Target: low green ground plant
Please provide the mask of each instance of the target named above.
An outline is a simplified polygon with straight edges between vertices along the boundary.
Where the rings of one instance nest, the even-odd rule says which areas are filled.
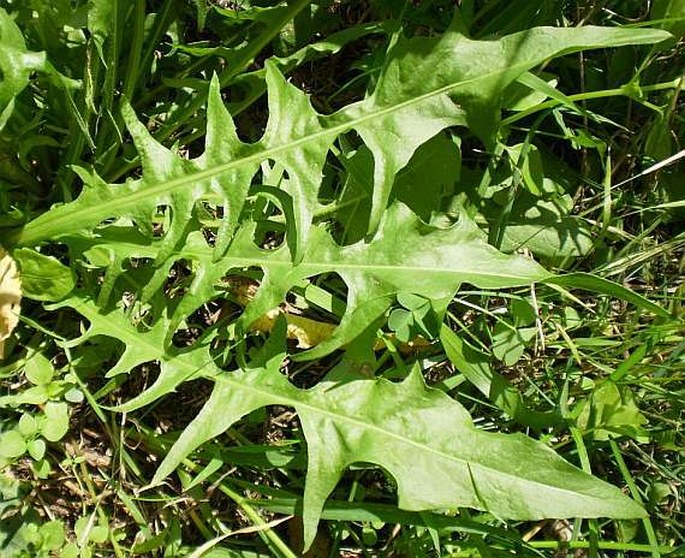
[[[682,513],[684,348],[683,319],[682,65],[685,5],[682,1],[410,1],[4,0],[0,2],[0,399],[0,557],[183,556],[194,557],[475,556],[680,556],[685,551]]]

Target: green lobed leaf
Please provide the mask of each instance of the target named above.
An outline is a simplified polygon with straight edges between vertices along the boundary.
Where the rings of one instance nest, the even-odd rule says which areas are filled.
[[[401,384],[377,381],[320,384],[308,391],[297,390],[280,374],[282,337],[274,333],[262,360],[232,374],[220,371],[208,356],[214,330],[184,351],[170,346],[171,335],[195,309],[220,294],[220,281],[231,270],[257,266],[265,272],[261,287],[242,315],[240,325],[246,326],[283,301],[290,288],[318,274],[338,272],[349,289],[346,311],[332,338],[298,358],[316,358],[348,343],[387,312],[399,293],[417,293],[443,309],[462,281],[484,288],[519,286],[552,279],[550,274],[526,257],[504,255],[487,244],[482,232],[464,216],[451,228],[425,226],[403,203],[388,204],[397,175],[423,144],[447,126],[467,125],[488,144],[495,132],[504,88],[525,72],[551,57],[579,49],[661,41],[667,34],[651,30],[586,28],[564,29],[539,28],[491,41],[471,41],[452,29],[440,38],[395,39],[374,92],[368,98],[327,117],[315,112],[305,94],[284,80],[273,61],[265,63],[270,113],[264,136],[255,144],[242,143],[222,102],[218,78],[210,83],[205,154],[190,161],[155,141],[127,105],[122,112],[142,160],[143,177],[112,186],[81,168],[84,190],[76,201],[56,207],[27,225],[18,240],[25,247],[61,238],[77,253],[97,258],[97,248],[104,248],[105,282],[97,303],[80,291],[53,307],[72,306],[91,322],[91,328],[72,345],[98,334],[120,339],[125,347],[123,356],[109,374],[123,373],[144,362],[158,361],[162,371],[153,386],[118,409],[134,410],[169,392],[184,381],[202,375],[215,381],[215,390],[200,415],[181,436],[155,476],[155,483],[171,472],[189,452],[253,410],[276,403],[298,410],[308,444],[310,460],[305,495],[305,524],[310,541],[324,501],[346,467],[357,460],[381,465],[398,481],[400,504],[409,509],[471,506],[509,517],[525,519],[564,515],[641,516],[642,510],[618,491],[570,466],[545,446],[522,436],[507,436],[477,431],[463,408],[444,394],[426,388],[417,371]],[[340,247],[323,225],[313,224],[324,163],[334,141],[355,129],[373,156],[374,184],[367,239]],[[184,258],[193,274],[187,293],[177,303],[155,313],[152,328],[132,323],[120,308],[109,309],[109,298],[129,257],[153,257],[156,267],[148,286],[137,291],[145,302],[154,299],[174,262]],[[284,168],[280,186],[287,225],[287,245],[267,252],[253,242],[257,224],[245,217],[250,187],[259,169]],[[223,209],[214,248],[209,247],[200,230],[201,201]],[[126,255],[121,245],[106,238],[117,231],[130,234],[136,252]],[[49,404],[59,430],[44,435],[57,440],[68,423],[68,414]],[[157,241],[152,228],[163,206],[163,237]],[[100,226],[120,216],[114,225]]]
[[[452,298],[461,283],[466,282],[482,288],[501,288],[525,285],[545,279],[550,274],[533,261],[520,256],[502,254],[487,243],[484,234],[463,214],[452,227],[441,228],[425,225],[403,204],[395,203],[388,209],[373,240],[342,247],[338,246],[326,231],[318,227],[313,228],[310,242],[301,262],[293,267],[284,248],[266,252],[255,246],[251,239],[253,225],[240,230],[227,257],[235,267],[259,266],[266,272],[262,284],[253,302],[246,307],[242,320],[247,325],[283,301],[288,290],[302,279],[329,272],[337,272],[348,286],[347,310],[334,334],[326,341],[298,358],[317,358],[352,340],[370,323],[382,316],[394,302],[393,298],[399,292],[412,292],[438,303],[445,303]],[[398,250],[397,239],[401,239],[408,249]]]
[[[221,255],[231,241],[251,179],[261,163],[270,159],[283,165],[289,174],[282,188],[292,197],[296,237],[288,239],[295,261],[308,241],[312,216],[318,205],[316,197],[327,152],[336,137],[355,129],[374,155],[374,184],[369,232],[377,230],[389,199],[395,174],[406,165],[417,148],[446,127],[466,124],[489,144],[495,133],[502,91],[524,73],[551,57],[584,49],[659,42],[669,37],[668,33],[658,30],[587,27],[571,28],[537,28],[489,41],[473,41],[452,29],[439,38],[397,38],[389,52],[373,95],[328,117],[315,113],[306,95],[285,81],[273,62],[267,61],[266,70],[269,99],[269,118],[263,139],[254,144],[240,143],[220,98],[218,78],[210,85],[205,156],[189,162],[155,142],[127,107],[123,112],[143,162],[143,178],[109,186],[95,177],[85,180],[90,186],[72,203],[57,207],[29,223],[20,234],[18,244],[30,246],[94,227],[111,217],[130,216],[149,234],[151,214],[159,205],[171,205],[172,215],[162,259],[185,238],[194,204],[212,194],[221,197],[226,215],[217,240],[217,255]]]
[[[438,39],[422,37],[407,39],[398,35],[390,49],[377,86],[370,97],[364,101],[347,107],[333,118],[337,122],[348,121],[375,156],[374,183],[370,231],[375,231],[390,196],[395,176],[408,162],[417,148],[447,126],[467,126],[491,148],[496,133],[503,93],[506,88],[529,70],[552,57],[587,49],[656,42],[668,39],[668,34],[655,30],[644,30],[644,34],[633,34],[634,30],[596,27],[560,28],[540,27],[509,35],[497,40],[478,41],[469,39],[458,32],[456,24]]]
[[[107,377],[130,372],[134,367],[147,362],[157,362],[160,367],[160,374],[152,385],[136,397],[116,409],[120,411],[137,409],[172,391],[182,382],[191,380],[206,372],[207,365],[211,360],[208,351],[207,343],[211,340],[211,336],[190,350],[185,350],[165,345],[164,341],[168,321],[162,319],[151,329],[135,326],[119,308],[105,313],[101,312],[94,302],[85,298],[71,297],[50,308],[68,306],[77,311],[89,321],[91,326],[81,337],[68,341],[65,346],[74,346],[100,335],[115,338],[124,343],[124,352],[114,366],[106,373]]]
[[[297,411],[307,441],[308,461],[303,514],[306,542],[311,544],[325,501],[348,466],[358,462],[378,464],[397,481],[400,508],[416,510],[465,506],[488,511],[498,516],[526,520],[550,517],[594,517],[605,516],[623,518],[644,516],[644,510],[617,489],[583,472],[562,459],[545,445],[519,434],[509,435],[485,432],[475,428],[466,409],[443,393],[426,387],[417,368],[399,385],[383,380],[360,380],[343,383],[322,382],[310,390],[301,390],[291,385],[279,369],[285,354],[282,346],[286,324],[281,320],[280,330],[273,333],[261,356],[248,370],[216,375],[214,391],[200,413],[180,436],[156,472],[152,484],[158,484],[175,469],[188,454],[205,442],[221,434],[239,419],[255,409],[274,404],[292,407]]]
[[[125,349],[121,359],[106,375],[111,376],[127,371],[144,362],[160,361],[160,375],[150,388],[119,409],[131,411],[175,389],[180,383],[198,375],[209,359],[204,353],[178,349],[170,345],[171,337],[183,320],[198,308],[223,292],[222,279],[233,269],[260,267],[264,272],[262,283],[253,301],[247,305],[239,321],[246,328],[264,314],[284,301],[289,290],[304,279],[335,271],[348,285],[347,308],[339,325],[328,339],[315,347],[294,357],[300,359],[318,358],[350,342],[372,323],[383,316],[394,303],[397,293],[415,293],[434,303],[434,308],[443,309],[463,281],[484,288],[501,288],[525,285],[548,278],[550,274],[533,261],[522,256],[502,254],[487,243],[484,234],[464,214],[452,227],[440,228],[424,224],[403,204],[395,203],[388,211],[377,234],[371,242],[360,241],[350,246],[338,246],[323,226],[313,226],[311,238],[299,264],[294,266],[286,246],[267,251],[256,246],[253,240],[256,223],[247,221],[239,230],[226,256],[215,262],[212,251],[201,234],[193,233],[174,257],[195,262],[194,276],[186,294],[179,302],[169,318],[161,318],[151,327],[137,327],[118,309],[103,311],[79,293],[49,308],[69,306],[89,320],[91,326],[82,336],[69,342],[66,346],[74,346],[98,335],[113,337],[124,343]],[[108,244],[104,232],[99,238],[70,239],[88,253],[98,248],[105,250],[124,250],[137,257],[154,258],[160,245],[124,243],[115,248]],[[421,249],[404,252],[397,250],[396,238]]]
[[[108,377],[127,372],[136,366],[143,363],[164,358],[164,322],[160,321],[151,328],[143,327],[138,328],[118,309],[105,312],[101,311],[93,301],[77,292],[76,295],[48,307],[52,310],[68,306],[74,309],[87,319],[91,325],[82,335],[63,344],[66,347],[73,347],[100,335],[108,336],[120,340],[124,345],[124,351],[116,365],[107,372]]]

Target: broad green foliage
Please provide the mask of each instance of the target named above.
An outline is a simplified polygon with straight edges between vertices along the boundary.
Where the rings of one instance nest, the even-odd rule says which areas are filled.
[[[440,320],[463,282],[483,290],[565,282],[526,255],[512,252],[535,234],[528,215],[520,215],[520,228],[495,242],[496,248],[451,192],[440,188],[459,179],[460,141],[441,134],[466,127],[490,150],[496,147],[507,89],[548,59],[584,49],[659,42],[669,36],[665,31],[590,27],[536,28],[491,40],[473,40],[460,33],[458,21],[438,38],[393,36],[373,90],[364,98],[327,115],[314,110],[308,96],[282,75],[293,60],[265,60],[265,70],[251,75],[268,94],[268,120],[260,140],[244,142],[221,96],[221,87],[240,72],[264,45],[247,43],[230,54],[227,73],[212,78],[207,90],[205,151],[195,159],[160,143],[173,122],[155,137],[126,100],[120,115],[139,155],[143,173],[111,185],[91,168],[74,167],[84,186],[76,200],[57,205],[28,223],[14,239],[14,255],[27,276],[27,296],[52,303],[47,310],[74,309],[90,323],[84,333],[59,345],[68,350],[103,336],[124,346],[105,373],[109,377],[135,373],[140,364],[157,363],[161,372],[152,385],[114,410],[133,412],[170,393],[185,382],[203,377],[215,385],[201,413],[184,431],[158,469],[152,484],[163,482],[189,454],[251,412],[271,404],[295,408],[307,443],[308,464],[303,507],[306,546],[313,540],[324,503],[347,467],[357,462],[378,465],[396,480],[400,507],[413,510],[470,506],[504,518],[595,517],[643,517],[643,509],[616,489],[569,464],[542,443],[521,435],[491,434],[475,428],[467,410],[446,394],[426,387],[417,366],[401,383],[358,378],[359,353],[371,352],[370,340],[388,321],[402,341],[415,329],[427,336],[438,333],[421,321],[430,313]],[[306,352],[287,354],[282,319],[259,352],[243,350],[250,324],[286,301],[287,294],[334,272],[348,289],[344,312],[331,337]],[[487,359],[444,326],[439,337],[456,368],[510,416],[539,429],[559,423],[559,416],[528,411],[520,394],[488,366]],[[569,217],[571,200],[562,208],[546,206],[547,184],[537,181],[536,154],[525,160],[521,145],[508,151],[539,214],[550,213],[549,237],[569,258],[589,252],[588,232]],[[228,328],[212,325],[185,347],[175,346],[173,338],[202,306],[225,297],[232,276],[259,278],[259,288]],[[340,349],[348,350],[339,368],[310,390],[296,388],[281,372],[284,362],[320,358]],[[514,365],[535,333],[535,312],[529,307],[527,317],[495,331],[495,357]],[[40,432],[48,442],[62,438],[69,415],[66,404],[42,393],[46,421]],[[320,199],[327,160],[335,155],[348,173],[345,191],[326,205]],[[577,273],[574,285],[618,295],[663,315],[661,308],[610,282]],[[279,28],[273,21],[291,17],[306,1],[252,12],[255,20],[267,23],[266,45]],[[100,47],[108,34],[107,2],[96,2],[87,19]],[[55,241],[67,246],[73,270],[35,250]],[[0,90],[0,108],[4,109],[26,84],[29,66],[25,64],[8,90]],[[32,451],[20,434],[6,433],[3,443],[11,457]],[[2,43],[23,47],[17,27],[2,18]],[[221,368],[212,349],[228,340],[232,359],[229,373]],[[168,280],[181,263],[187,274],[181,288],[169,295]],[[431,196],[452,203],[447,214],[421,199],[425,185]],[[368,206],[360,215],[349,212],[350,194]],[[45,384],[35,362],[28,368],[37,388]],[[264,228],[286,236],[262,240]],[[371,31],[359,28],[341,43]],[[196,2],[202,26],[207,15]],[[564,233],[580,238],[573,247]],[[266,207],[280,210],[279,222]],[[300,59],[315,55],[303,48]],[[123,89],[135,92],[135,80]],[[442,167],[431,175],[434,161]]]
[[[498,122],[502,95],[506,88],[527,71],[550,57],[583,49],[663,40],[665,35],[652,31],[640,37],[627,30],[585,27],[576,29],[535,28],[492,41],[472,41],[454,30],[448,31],[437,41],[425,38],[405,40],[400,37],[390,49],[377,86],[369,99],[345,109],[342,115],[334,115],[335,120],[348,120],[374,154],[374,183],[370,230],[375,230],[389,197],[396,173],[406,165],[417,148],[447,126],[466,125],[489,146],[493,146]]]

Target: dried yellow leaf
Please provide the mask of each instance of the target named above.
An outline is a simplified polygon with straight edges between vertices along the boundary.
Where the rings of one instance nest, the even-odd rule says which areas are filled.
[[[16,263],[4,249],[0,246],[0,359],[4,358],[4,347],[5,341],[11,334],[18,323],[18,319],[20,310],[21,292],[21,282]]]
[[[286,314],[287,324],[287,335],[289,339],[297,339],[299,348],[307,349],[315,346],[330,337],[337,325],[323,322],[296,315]]]
[[[275,308],[254,322],[250,327],[251,331],[270,332],[279,315],[284,314],[287,321],[287,338],[298,341],[298,347],[304,349],[308,349],[318,344],[328,338],[333,332],[336,325],[310,319],[302,316],[290,314],[285,312],[279,308]]]

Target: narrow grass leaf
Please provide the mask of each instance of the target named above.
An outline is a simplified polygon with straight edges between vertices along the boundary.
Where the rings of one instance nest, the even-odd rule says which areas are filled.
[[[612,297],[621,299],[633,304],[637,307],[652,313],[660,317],[669,318],[670,314],[663,308],[647,299],[643,296],[621,285],[598,276],[585,273],[578,272],[547,278],[544,282],[554,285],[558,285],[570,288],[576,288],[608,295]]]

